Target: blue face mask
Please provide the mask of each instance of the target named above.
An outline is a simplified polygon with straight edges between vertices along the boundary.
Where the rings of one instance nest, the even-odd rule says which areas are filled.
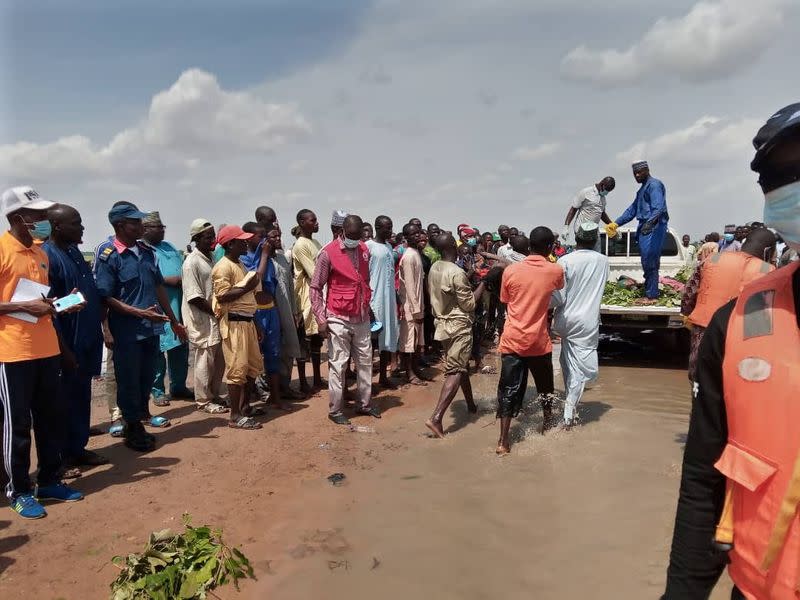
[[[600,196],[605,198],[608,194],[609,192],[606,190],[602,190],[598,192]]]
[[[475,238],[468,238],[467,240],[467,244],[471,247],[473,247],[477,246],[477,239]]]
[[[730,233],[727,233],[723,235],[726,242],[732,242],[734,239],[734,234]]]
[[[765,225],[774,228],[789,246],[796,250],[800,249],[800,182],[796,182],[771,191],[765,195],[764,221]]]
[[[360,240],[354,240],[344,237],[343,238],[342,237],[343,241],[345,247],[349,249],[354,249],[358,247],[360,243]]]
[[[31,235],[34,239],[41,240],[45,240],[50,237],[52,230],[51,224],[49,220],[44,220],[42,221],[34,222],[33,227],[30,231]]]

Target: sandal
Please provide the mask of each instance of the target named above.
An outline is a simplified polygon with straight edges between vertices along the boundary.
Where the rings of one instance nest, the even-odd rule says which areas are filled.
[[[152,427],[158,428],[162,428],[169,427],[171,424],[170,420],[164,417],[160,416],[152,416],[144,421]]]
[[[208,414],[220,414],[229,412],[229,408],[212,402],[210,402],[202,406],[197,409]]]
[[[153,398],[153,404],[158,407],[165,407],[170,406],[170,402],[166,395],[161,395]]]
[[[109,433],[112,437],[119,438],[123,437],[124,430],[124,426],[121,421],[115,421],[109,429]]]
[[[246,416],[241,418],[237,421],[229,421],[228,426],[232,428],[242,429],[249,430],[261,429],[262,425],[254,420],[252,417]]]

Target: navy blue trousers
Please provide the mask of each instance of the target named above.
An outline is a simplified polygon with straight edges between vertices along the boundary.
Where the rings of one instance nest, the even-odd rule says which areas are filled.
[[[115,344],[113,352],[113,358],[117,387],[117,404],[122,414],[123,419],[128,423],[134,423],[149,417],[148,403],[152,385],[155,378],[158,356],[160,352],[159,336],[152,336],[145,339]]]
[[[639,233],[639,244],[641,256],[641,262],[644,273],[645,285],[645,290],[647,298],[656,299],[659,295],[659,274],[661,254],[664,241],[667,230],[667,223],[661,223],[652,231],[646,235]]]

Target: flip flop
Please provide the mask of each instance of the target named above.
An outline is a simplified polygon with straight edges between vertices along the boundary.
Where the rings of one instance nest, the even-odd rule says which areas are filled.
[[[262,425],[250,417],[241,417],[237,422],[229,421],[228,426],[232,428],[250,430],[262,429]]]
[[[109,433],[112,437],[119,438],[123,436],[124,431],[124,427],[122,423],[117,422],[111,425],[109,429]]]
[[[170,420],[164,417],[160,416],[151,416],[147,423],[152,427],[158,428],[162,428],[169,427],[171,424]]]
[[[208,414],[220,414],[229,412],[229,408],[212,402],[206,404],[197,409]]]
[[[170,406],[170,402],[168,398],[165,396],[159,396],[153,398],[153,404],[158,407],[165,407]]]

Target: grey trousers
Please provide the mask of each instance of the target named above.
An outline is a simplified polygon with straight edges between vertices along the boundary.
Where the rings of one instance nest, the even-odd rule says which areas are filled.
[[[369,321],[361,323],[350,323],[334,317],[328,317],[328,344],[329,366],[328,382],[329,394],[329,410],[331,415],[341,411],[343,406],[343,393],[346,367],[351,356],[354,360],[357,376],[357,385],[359,407],[366,408],[370,406],[372,387],[372,347]]]

